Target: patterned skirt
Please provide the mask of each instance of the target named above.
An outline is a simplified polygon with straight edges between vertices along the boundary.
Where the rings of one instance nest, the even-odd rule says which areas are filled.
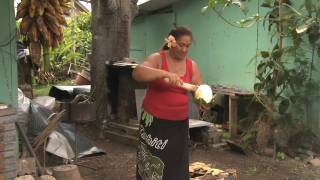
[[[188,119],[176,121],[161,119],[155,117],[143,111],[141,116],[139,132],[139,145],[137,153],[137,180],[189,180],[188,167],[188,129]]]

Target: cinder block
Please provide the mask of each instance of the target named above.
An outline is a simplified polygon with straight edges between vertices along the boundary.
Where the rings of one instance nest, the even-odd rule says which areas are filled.
[[[6,131],[15,130],[15,128],[16,128],[14,123],[12,122],[4,124],[3,125],[3,130]]]
[[[6,161],[6,160],[15,156],[15,152],[13,151],[3,151],[5,152],[1,152],[3,153],[4,161]]]
[[[17,175],[17,170],[13,170],[11,171],[7,171],[5,174],[5,179],[8,180],[14,180],[14,179]]]
[[[17,141],[16,126],[15,128],[16,115],[10,115],[8,116],[1,116],[0,119],[0,180],[14,180],[17,174],[17,161],[15,157],[15,147]]]
[[[16,147],[16,142],[11,142],[1,145],[0,146],[0,152],[10,151],[14,151]]]
[[[0,152],[0,165],[4,160],[3,152]]]
[[[2,143],[5,145],[12,142],[16,142],[16,136],[15,135],[13,136],[5,136],[3,139]]]
[[[1,161],[0,164],[0,174],[4,173],[5,171],[5,167],[3,161]]]
[[[1,124],[14,123],[16,121],[17,117],[16,115],[12,115],[8,116],[1,116],[0,119]]]

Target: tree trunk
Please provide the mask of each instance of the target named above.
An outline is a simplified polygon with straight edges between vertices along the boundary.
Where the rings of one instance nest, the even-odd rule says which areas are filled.
[[[92,91],[96,106],[97,125],[103,129],[105,122],[109,121],[111,109],[107,94],[108,90],[107,83],[106,61],[118,61],[129,56],[130,36],[131,22],[137,12],[137,0],[91,0],[92,8],[92,22],[93,34],[92,57],[90,58],[91,66],[91,73]]]

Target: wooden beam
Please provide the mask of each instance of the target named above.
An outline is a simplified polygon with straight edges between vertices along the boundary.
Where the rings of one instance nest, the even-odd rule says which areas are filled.
[[[238,97],[236,96],[229,96],[229,126],[230,138],[232,139],[236,137],[237,135],[237,127],[238,115],[237,117],[238,110],[237,103]]]

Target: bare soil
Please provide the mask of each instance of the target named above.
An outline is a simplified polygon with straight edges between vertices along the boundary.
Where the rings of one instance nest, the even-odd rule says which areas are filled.
[[[196,147],[190,147],[189,151],[190,163],[195,162],[202,162],[213,165],[213,167],[224,170],[229,168],[236,169],[237,173],[238,179],[243,180],[249,180],[253,179],[260,180],[320,180],[320,169],[307,164],[303,162],[292,159],[288,159],[280,161],[253,153],[246,155],[237,154],[228,150],[220,150],[204,147],[206,146],[198,146]],[[82,133],[86,135],[94,142],[96,146],[105,150],[107,155],[83,158],[80,161],[80,170],[82,177],[86,180],[134,180],[136,171],[136,149],[134,146],[128,145],[106,138],[97,138],[96,129],[92,127],[86,126],[81,128]]]

